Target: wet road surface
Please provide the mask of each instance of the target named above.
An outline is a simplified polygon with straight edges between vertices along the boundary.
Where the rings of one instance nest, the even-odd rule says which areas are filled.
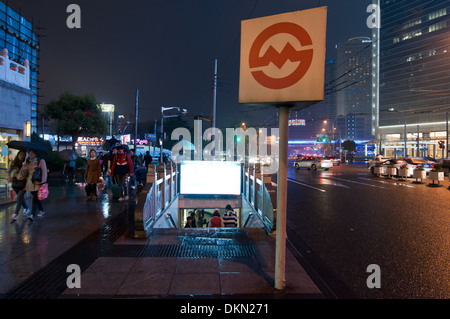
[[[290,167],[288,171],[288,237],[319,272],[321,267],[325,268],[324,278],[330,275],[332,285],[345,296],[349,296],[339,283],[343,283],[357,298],[450,298],[450,192],[448,178],[443,183],[444,187],[431,187],[412,183],[413,179],[401,182],[397,178],[389,179],[371,176],[363,165],[343,165],[327,171],[296,170]],[[372,264],[378,265],[381,271],[380,288],[368,288],[366,281],[373,272],[367,272],[367,267]]]

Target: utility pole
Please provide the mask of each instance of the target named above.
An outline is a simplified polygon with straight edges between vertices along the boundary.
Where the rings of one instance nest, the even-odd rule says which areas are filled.
[[[420,138],[419,133],[420,135],[419,125],[417,125],[417,153],[416,157],[419,157],[420,155]]]
[[[449,127],[448,116],[448,112],[446,112],[446,138],[445,153],[445,157],[447,160],[448,156],[448,152],[449,148],[448,150],[449,144]]]
[[[404,157],[408,156],[407,155],[407,120],[405,120],[404,129]]]
[[[155,119],[154,122],[154,128],[155,140],[153,146],[153,157],[157,158],[156,157],[156,153],[157,139],[158,141],[157,134],[157,119]]]
[[[164,108],[163,106],[161,109],[161,130],[160,147],[160,163],[163,163],[163,143],[164,139],[163,122],[164,118],[163,114]]]
[[[212,127],[212,132],[211,141],[214,141],[215,139],[216,118],[216,114],[217,94],[217,84],[218,80],[217,69],[217,59],[216,57],[215,62],[214,76],[213,85],[213,92],[212,111],[211,121]],[[211,155],[214,156],[215,154],[215,147],[214,147]]]
[[[138,124],[138,107],[139,93],[139,89],[137,89],[136,95],[136,99],[135,116],[135,126],[134,143],[134,151],[136,155],[137,136]]]

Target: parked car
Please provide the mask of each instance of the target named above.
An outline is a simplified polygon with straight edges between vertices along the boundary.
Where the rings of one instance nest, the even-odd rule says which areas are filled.
[[[298,159],[294,164],[295,169],[306,168],[312,170],[322,169],[327,170],[333,167],[333,165],[332,161],[325,158],[319,157],[305,156],[305,157]]]
[[[369,169],[374,166],[375,166],[376,163],[382,163],[391,159],[388,157],[386,157],[382,155],[377,155],[367,162],[367,165]]]
[[[440,165],[444,172],[444,174],[449,175],[450,171],[450,159],[441,159],[436,163]]]
[[[422,159],[424,159],[431,163],[435,163],[439,160],[434,159],[436,158],[429,157],[425,157]]]
[[[424,168],[427,173],[433,169],[434,165],[434,163],[426,159],[422,158],[405,158],[404,160],[410,164],[413,165],[417,166],[420,165]]]
[[[326,157],[326,159],[331,160],[333,164],[333,166],[340,166],[340,158],[338,157],[334,157],[330,156],[332,157]]]

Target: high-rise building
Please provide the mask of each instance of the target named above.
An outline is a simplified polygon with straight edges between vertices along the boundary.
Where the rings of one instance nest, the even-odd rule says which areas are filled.
[[[289,131],[290,139],[315,139],[317,135],[330,134],[336,119],[336,94],[333,89],[327,90],[333,87],[336,74],[336,63],[334,60],[326,61],[325,68],[325,85],[324,100],[300,111],[291,112],[291,120],[301,119],[305,121],[305,125],[291,125]],[[326,120],[327,125],[323,125]]]
[[[373,118],[377,125],[377,138],[381,141],[382,152],[391,156],[395,150],[405,150],[405,141],[408,155],[441,157],[443,153],[438,146],[439,140],[446,140],[447,136],[446,128],[447,114],[450,110],[450,41],[450,0],[376,0],[376,4],[381,6],[381,28],[373,30],[373,49],[372,54],[374,71],[373,78]]]
[[[343,42],[338,43],[337,47],[336,70],[336,77],[334,83],[334,90],[336,91],[337,105],[336,115],[346,119],[351,118],[347,121],[346,130],[343,134],[352,139],[370,139],[372,135],[371,110],[371,105],[372,101],[371,96],[372,91],[371,86],[371,46],[372,40],[367,37],[355,37]],[[355,124],[354,120],[358,119],[358,124],[359,129],[355,131]],[[362,124],[364,128],[359,127]]]
[[[337,99],[335,91],[329,88],[334,87],[334,82],[336,78],[336,61],[332,60],[325,63],[325,86],[324,99],[323,103],[325,104],[325,116],[332,124],[335,120],[337,115]]]

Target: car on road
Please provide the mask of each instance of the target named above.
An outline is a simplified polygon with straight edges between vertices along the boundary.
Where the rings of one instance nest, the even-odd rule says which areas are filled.
[[[427,173],[432,170],[434,166],[433,162],[423,158],[406,158],[402,159],[404,160],[408,163],[417,167],[419,165],[420,165],[424,168]]]
[[[294,164],[295,169],[305,168],[315,171],[318,169],[321,169],[328,170],[333,167],[333,164],[331,160],[322,157],[304,156],[306,157],[298,158]]]
[[[341,158],[337,157],[329,156],[331,157],[326,157],[326,159],[331,160],[333,164],[333,166],[340,166],[340,159]]]
[[[390,160],[390,158],[382,155],[377,155],[367,162],[368,169],[374,166],[378,163],[382,163],[388,160]]]

